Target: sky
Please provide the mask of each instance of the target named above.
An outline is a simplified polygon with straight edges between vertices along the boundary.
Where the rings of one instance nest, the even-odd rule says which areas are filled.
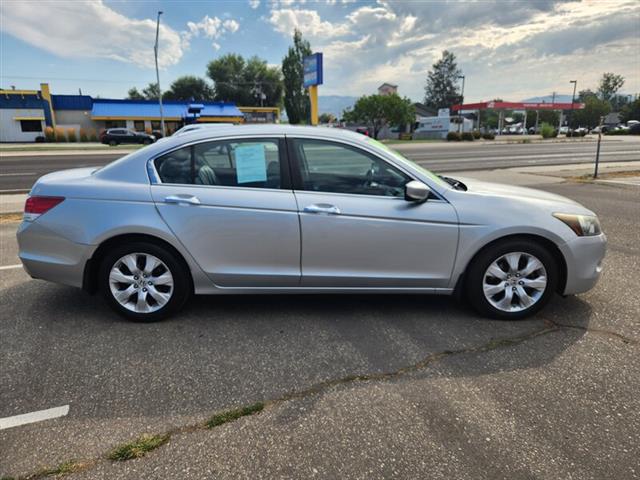
[[[465,77],[465,101],[472,102],[500,98],[513,101],[555,93],[572,94],[570,80],[578,80],[578,89],[595,88],[603,72],[615,72],[627,79],[622,91],[633,94],[640,92],[640,0],[556,1],[552,0],[450,1],[254,0],[218,1],[112,1],[108,0],[39,2],[0,0],[0,84],[1,88],[36,89],[41,81],[50,83],[53,93],[82,93],[105,98],[122,98],[133,85],[140,89],[155,80],[153,49],[157,11],[162,9],[159,56],[162,89],[182,74],[205,76],[207,62],[227,53],[238,53],[246,57],[256,55],[274,65],[280,65],[297,27],[315,51],[324,52],[324,83],[319,90],[320,95],[361,95],[374,93],[382,82],[398,84],[400,94],[421,102],[427,73],[445,48],[455,54]]]

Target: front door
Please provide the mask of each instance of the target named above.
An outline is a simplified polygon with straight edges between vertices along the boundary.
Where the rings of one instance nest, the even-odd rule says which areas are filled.
[[[307,139],[287,139],[291,142],[296,172],[295,193],[299,207],[302,242],[302,285],[307,287],[400,288],[447,288],[457,249],[458,231],[457,216],[452,206],[444,200],[434,198],[419,204],[404,200],[404,184],[413,179],[386,161],[360,149],[340,143]]]
[[[200,266],[216,285],[223,287],[279,287],[298,286],[300,278],[300,235],[296,201],[290,186],[283,139],[273,138],[253,138],[249,139],[206,142],[181,148],[156,159],[154,165],[162,183],[151,185],[152,195],[160,214],[177,237],[190,252]]]

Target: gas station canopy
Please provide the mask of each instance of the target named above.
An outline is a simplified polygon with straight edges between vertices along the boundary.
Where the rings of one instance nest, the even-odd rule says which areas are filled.
[[[452,106],[452,111],[473,110],[484,110],[488,109],[499,110],[562,110],[585,109],[585,103],[560,103],[556,102],[552,103],[546,102],[505,102],[491,101],[489,102],[484,102],[468,104],[460,104]]]

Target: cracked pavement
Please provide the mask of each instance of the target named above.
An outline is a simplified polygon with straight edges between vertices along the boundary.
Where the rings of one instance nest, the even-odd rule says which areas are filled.
[[[574,198],[599,214],[610,244],[602,280],[594,290],[585,295],[556,299],[534,319],[522,322],[483,321],[453,299],[415,296],[277,296],[196,298],[183,314],[159,324],[137,325],[116,319],[99,299],[70,288],[30,280],[22,271],[4,271],[0,280],[1,336],[0,418],[69,403],[69,416],[0,431],[0,475],[20,476],[69,460],[96,462],[70,478],[550,478],[639,478],[640,416],[639,378],[640,304],[635,293],[640,289],[638,236],[640,191],[636,187],[589,184],[554,184],[542,188]],[[175,430],[167,444],[139,459],[116,463],[105,459],[106,451],[143,433],[159,433]],[[265,411],[210,430],[197,427],[215,412],[266,400]],[[0,225],[0,257],[5,265],[15,263],[15,225]]]

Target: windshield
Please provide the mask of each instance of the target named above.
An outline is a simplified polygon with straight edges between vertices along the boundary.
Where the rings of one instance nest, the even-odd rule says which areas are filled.
[[[417,169],[428,177],[440,186],[451,187],[451,185],[440,177],[429,170],[425,168],[413,161],[407,158],[397,151],[389,147],[383,143],[368,136],[367,141],[370,143],[378,147],[382,148],[391,154],[399,161],[412,167]]]

